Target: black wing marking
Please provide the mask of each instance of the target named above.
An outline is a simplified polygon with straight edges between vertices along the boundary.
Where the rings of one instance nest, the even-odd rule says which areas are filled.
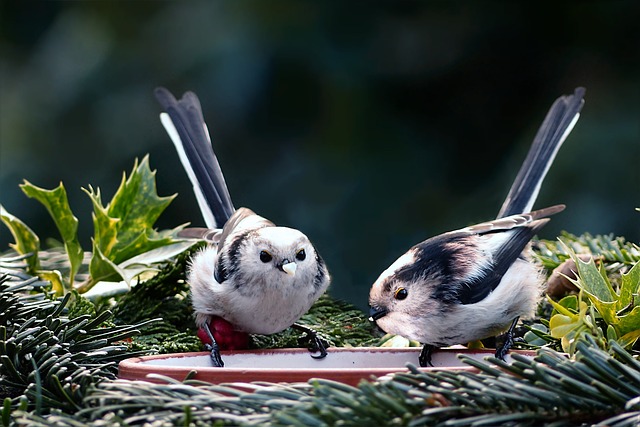
[[[584,102],[585,89],[581,87],[575,89],[574,94],[558,98],[551,107],[537,133],[525,160],[501,208],[497,218],[499,218],[530,211],[537,197],[543,181],[559,149],[577,121]]]
[[[481,301],[497,287],[507,271],[522,253],[533,236],[550,220],[546,217],[564,210],[565,205],[557,205],[528,213],[499,219],[479,224],[432,238],[418,245],[418,259],[429,260],[420,263],[423,269],[426,262],[431,263],[431,269],[442,274],[434,280],[438,284],[431,296],[446,303],[471,304]],[[500,233],[510,233],[509,237],[492,255],[492,262],[486,266],[482,274],[470,275],[472,271],[478,268],[482,254],[478,250],[477,236],[490,236]]]
[[[482,300],[490,294],[499,284],[509,268],[521,255],[530,240],[537,232],[541,228],[550,220],[543,219],[535,221],[524,227],[520,227],[507,231],[498,231],[501,233],[507,232],[512,233],[510,237],[493,255],[493,261],[490,268],[486,270],[486,274],[484,276],[460,282],[458,296],[460,304],[473,304]]]
[[[228,191],[219,163],[211,145],[198,98],[193,92],[186,92],[179,101],[165,88],[159,87],[154,92],[157,99],[169,116],[178,134],[180,141],[174,141],[174,144],[182,146],[188,164],[181,158],[194,187],[200,189],[207,205],[203,206],[199,199],[201,209],[205,218],[213,218],[214,224],[208,219],[207,224],[208,228],[221,228],[235,210]],[[189,174],[189,166],[194,174]],[[204,212],[208,206],[209,212]]]

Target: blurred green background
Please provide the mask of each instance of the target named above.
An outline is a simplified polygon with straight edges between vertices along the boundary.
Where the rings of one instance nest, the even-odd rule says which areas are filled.
[[[18,189],[23,179],[51,189],[63,180],[80,225],[80,239],[88,250],[92,228],[89,200],[80,187],[99,186],[108,201],[135,159],[150,153],[151,166],[156,169],[160,195],[180,194],[157,225],[165,229],[186,222],[203,225],[193,193],[172,146],[157,118],[160,110],[151,93],[160,84],[179,94],[189,89],[198,93],[235,206],[247,206],[279,224],[301,228],[316,244],[333,274],[332,294],[365,308],[369,287],[378,274],[410,246],[430,236],[494,217],[550,104],[579,85],[587,87],[586,103],[580,120],[551,168],[536,207],[564,202],[569,207],[543,230],[542,237],[555,238],[562,229],[575,233],[615,233],[640,242],[640,207],[639,6],[635,1],[541,2],[469,2],[453,4],[444,2],[178,1],[2,1],[0,20],[0,202],[43,237],[58,237],[45,209]],[[11,241],[7,228],[0,227],[0,251]]]

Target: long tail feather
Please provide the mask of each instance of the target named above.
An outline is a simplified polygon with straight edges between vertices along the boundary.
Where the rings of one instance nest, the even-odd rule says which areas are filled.
[[[154,92],[157,99],[166,112],[160,115],[161,121],[173,142],[186,172],[192,184],[201,212],[208,228],[221,228],[235,210],[232,202],[219,164],[212,147],[208,131],[202,114],[200,102],[195,94],[191,92],[186,92],[179,101],[165,88],[159,87]]]
[[[575,89],[573,95],[562,96],[555,101],[538,131],[526,158],[507,196],[497,217],[499,218],[531,211],[540,190],[543,181],[558,151],[578,120],[584,101],[585,88],[580,87]]]

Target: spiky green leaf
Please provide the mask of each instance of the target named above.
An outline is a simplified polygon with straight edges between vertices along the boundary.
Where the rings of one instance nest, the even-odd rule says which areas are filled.
[[[115,242],[112,242],[111,231],[102,227],[96,231],[100,248],[113,262],[117,264],[135,255],[172,243],[172,231],[161,233],[156,232],[153,227],[157,219],[176,196],[160,197],[156,194],[155,171],[150,170],[148,156],[145,156],[140,164],[136,161],[129,177],[123,176],[121,184],[110,203],[104,209],[104,213],[108,218],[116,219],[117,236]],[[107,241],[102,239],[104,235],[111,236]],[[108,242],[110,246],[103,245],[103,241]]]
[[[51,190],[47,190],[36,186],[25,180],[20,186],[22,190],[28,197],[36,199],[43,204],[53,219],[62,238],[70,263],[69,286],[72,286],[76,274],[81,265],[83,257],[83,251],[78,239],[77,231],[78,229],[78,220],[73,214],[69,205],[66,190],[61,182],[57,188]]]
[[[640,299],[639,295],[640,289],[640,262],[638,262],[626,273],[622,274],[620,284],[620,296],[618,310],[621,310],[629,305],[640,306]]]
[[[156,193],[155,172],[150,170],[148,156],[145,156],[139,165],[137,159],[129,178],[124,174],[120,185],[111,201],[104,207],[99,189],[84,189],[93,203],[94,248],[89,270],[91,278],[80,287],[81,291],[86,291],[99,281],[114,281],[125,280],[128,284],[132,278],[151,267],[143,264],[144,259],[136,260],[137,265],[126,271],[119,265],[128,261],[135,257],[177,243],[176,236],[181,227],[175,229],[158,232],[153,227],[156,220],[176,196],[161,197]],[[175,251],[164,251],[165,256],[175,255]],[[153,263],[161,260],[155,257]],[[192,244],[179,246],[186,248]]]
[[[30,270],[28,271],[32,273],[39,268],[38,255],[40,248],[40,242],[38,236],[22,221],[8,212],[6,210],[1,204],[0,207],[0,218],[10,231],[14,239],[14,243],[10,245],[15,251],[22,255],[33,254],[26,259]]]

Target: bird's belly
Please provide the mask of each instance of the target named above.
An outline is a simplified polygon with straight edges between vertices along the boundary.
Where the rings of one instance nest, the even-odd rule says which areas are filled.
[[[265,295],[262,299],[248,298],[240,304],[245,308],[240,312],[233,313],[230,320],[238,329],[249,333],[260,334],[271,334],[279,332],[287,328],[297,321],[301,316],[307,312],[315,300],[306,293],[294,293],[285,296],[279,295]]]

